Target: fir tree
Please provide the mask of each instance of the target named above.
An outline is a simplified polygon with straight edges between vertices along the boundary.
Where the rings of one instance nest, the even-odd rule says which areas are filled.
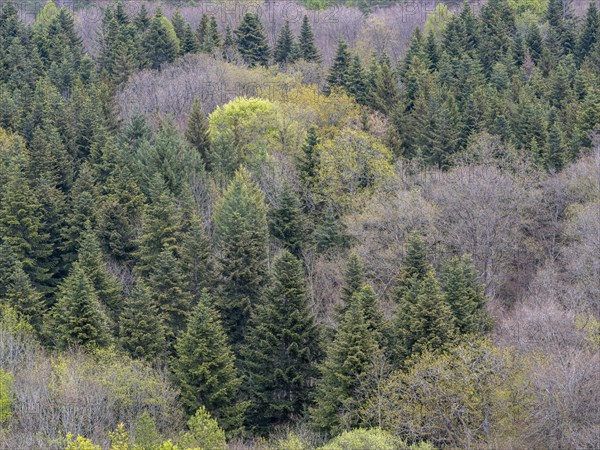
[[[134,358],[152,359],[158,356],[164,351],[165,337],[157,307],[148,289],[142,282],[138,281],[125,300],[123,311],[119,317],[119,341],[122,347]]]
[[[359,292],[363,286],[364,282],[364,268],[360,259],[357,253],[352,252],[349,257],[344,275],[344,286],[342,287],[341,302],[338,308],[337,313],[341,321],[345,315],[346,312],[351,305],[355,294]]]
[[[372,362],[379,352],[376,338],[369,328],[361,304],[357,302],[352,304],[346,313],[333,342],[329,348],[324,363],[320,366],[321,378],[317,383],[315,399],[318,405],[312,411],[313,421],[318,428],[333,435],[337,434],[345,428],[359,426],[360,422],[358,411],[360,403],[356,396],[356,390],[367,377],[372,369]]]
[[[300,257],[302,248],[305,241],[304,219],[299,200],[288,182],[285,181],[279,193],[277,201],[277,206],[271,209],[269,213],[269,227],[272,235],[280,241],[286,249],[292,253],[295,257]]]
[[[200,51],[204,51],[205,47],[205,43],[207,39],[208,30],[209,24],[209,20],[207,15],[203,14],[200,20],[200,22],[196,31],[196,37]]]
[[[171,20],[177,38],[181,41],[184,39],[184,35],[185,31],[186,23],[179,10],[177,8]]]
[[[586,15],[584,24],[581,28],[577,45],[577,56],[580,63],[591,53],[592,49],[597,42],[600,42],[600,16],[596,2],[591,1],[589,5]]]
[[[425,243],[421,237],[416,232],[412,232],[408,237],[406,244],[406,254],[397,283],[398,292],[397,299],[400,299],[413,282],[414,278],[418,281],[422,280],[432,268],[427,259],[427,251]]]
[[[198,153],[206,165],[209,162],[208,157],[210,153],[210,148],[209,125],[208,119],[204,111],[199,97],[196,97],[192,106],[185,131],[185,136],[187,140]]]
[[[479,280],[472,260],[467,254],[459,258],[453,258],[449,260],[442,266],[441,277],[442,288],[446,297],[446,300],[452,310],[457,328],[459,332],[464,334],[473,333],[480,333],[486,331],[489,325],[489,320],[485,311],[486,300],[483,285]]]
[[[335,58],[327,79],[326,93],[330,93],[333,87],[337,87],[348,88],[348,74],[351,62],[351,57],[348,49],[348,45],[346,41],[342,39],[339,39]]]
[[[213,15],[209,20],[207,27],[206,32],[201,49],[201,51],[208,53],[213,53],[215,49],[221,45],[221,36],[216,19]]]
[[[55,344],[60,348],[66,348],[74,345],[92,349],[108,345],[110,337],[107,325],[107,318],[102,310],[92,283],[78,263],[74,263],[71,273],[59,287],[59,293],[57,301],[52,313],[52,327],[51,331]]]
[[[268,237],[268,227],[263,194],[251,181],[248,172],[241,168],[230,183],[222,198],[216,205],[213,220],[217,244],[220,256],[222,281],[224,294],[219,305],[223,318],[225,328],[235,349],[242,341],[253,306],[258,302],[267,281]]]
[[[196,214],[192,214],[189,220],[188,228],[185,232],[182,242],[181,257],[183,267],[189,281],[189,288],[194,298],[197,298],[203,288],[209,288],[215,285],[211,243],[200,217]]]
[[[227,431],[240,429],[247,403],[238,401],[238,392],[241,385],[241,380],[235,367],[235,358],[227,341],[227,336],[221,323],[219,315],[213,306],[214,299],[205,291],[192,311],[186,330],[179,337],[175,346],[176,356],[173,362],[173,372],[180,388],[183,402],[187,412],[191,415],[203,405]]]
[[[222,49],[222,56],[225,61],[229,62],[233,62],[236,52],[236,45],[231,27],[227,26],[225,32],[225,34]]]
[[[169,28],[165,22],[168,22],[159,9],[150,22],[148,30],[144,36],[143,45],[145,56],[149,63],[151,69],[160,69],[162,65],[173,61],[178,53],[178,44],[175,36],[171,34]]]
[[[358,103],[363,105],[367,104],[368,98],[368,87],[366,81],[366,76],[359,58],[358,56],[354,56],[348,70],[347,79],[348,84],[346,88],[347,93],[355,98]]]
[[[303,147],[303,152],[298,161],[298,169],[300,181],[305,189],[310,192],[312,189],[316,175],[316,172],[318,164],[318,158],[315,151],[319,141],[315,127],[311,127],[308,131],[306,141]]]
[[[379,61],[377,74],[374,82],[373,101],[376,108],[384,114],[389,114],[399,99],[399,91],[397,84],[396,77],[391,66],[391,62],[388,56],[384,53]]]
[[[197,53],[199,50],[199,46],[196,37],[193,32],[190,24],[186,24],[184,30],[183,34],[183,38],[181,40],[181,44],[183,54],[192,53]]]
[[[350,302],[359,304],[362,309],[367,326],[367,327],[372,333],[381,348],[383,348],[384,340],[384,320],[383,313],[381,309],[379,299],[377,295],[370,284],[364,284],[361,288],[354,293]]]
[[[311,385],[317,374],[315,363],[320,356],[318,330],[308,302],[304,278],[304,270],[300,261],[288,252],[285,251],[274,261],[272,283],[265,295],[265,300],[256,308],[248,333],[246,346],[243,351],[246,374],[246,388],[252,401],[247,416],[247,422],[262,433],[268,431],[274,427],[300,417],[310,399]]]
[[[151,19],[150,18],[145,4],[142,4],[138,13],[134,19],[134,23],[138,33],[142,33],[146,31],[150,24]]]
[[[254,67],[258,65],[267,66],[269,62],[270,51],[264,31],[261,23],[259,17],[251,13],[247,13],[242,20],[235,32],[237,39],[238,49],[245,63],[251,67]]]
[[[347,238],[344,232],[343,226],[340,222],[332,205],[330,203],[326,208],[323,216],[315,228],[313,235],[314,241],[316,246],[316,250],[320,253],[325,253],[330,251],[343,249],[347,244]]]
[[[29,277],[18,263],[14,265],[11,275],[7,279],[7,283],[5,295],[9,305],[15,309],[38,333],[41,331],[42,324],[42,320],[46,311],[46,303],[41,293],[34,289],[32,285]]]
[[[286,21],[280,32],[276,45],[274,49],[274,58],[275,62],[283,65],[289,62],[293,62],[293,59],[295,43],[294,37],[290,29],[289,23],[290,22]]]
[[[312,62],[320,62],[321,59],[317,49],[314,42],[314,35],[311,27],[309,21],[308,16],[304,15],[300,31],[299,42],[299,52],[301,56],[305,61]]]

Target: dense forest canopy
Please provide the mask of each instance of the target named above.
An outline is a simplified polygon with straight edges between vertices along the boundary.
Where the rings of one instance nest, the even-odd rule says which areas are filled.
[[[50,0],[40,5],[10,1],[0,3],[0,449],[115,450],[318,449],[593,448],[599,441],[600,267],[600,17],[596,1],[546,0],[491,0],[469,3],[343,1],[158,3],[121,1],[63,4]]]

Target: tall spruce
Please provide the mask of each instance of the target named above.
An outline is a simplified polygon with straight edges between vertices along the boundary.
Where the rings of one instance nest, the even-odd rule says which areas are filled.
[[[278,239],[288,251],[297,257],[301,256],[302,248],[306,240],[304,218],[299,199],[287,181],[285,181],[278,195],[277,205],[269,211],[269,226],[272,236]]]
[[[185,131],[185,136],[187,140],[199,154],[206,165],[207,165],[209,161],[208,156],[210,153],[209,122],[206,114],[203,109],[200,98],[198,96],[193,102]]]
[[[356,252],[352,252],[349,257],[344,275],[344,284],[342,288],[340,303],[336,311],[339,317],[340,321],[344,318],[345,314],[351,305],[355,294],[359,292],[363,286],[364,282],[364,268],[361,260],[359,256]]]
[[[317,375],[316,363],[320,356],[318,329],[308,301],[304,277],[304,270],[300,261],[289,252],[285,251],[273,263],[273,280],[261,303],[254,312],[243,352],[246,384],[245,388],[251,400],[251,404],[247,416],[247,423],[261,433],[300,417],[310,400],[311,387]]]
[[[312,62],[320,62],[321,58],[315,45],[313,31],[310,25],[309,19],[307,15],[304,15],[300,31],[299,40],[299,52],[301,56],[305,61]]]
[[[274,49],[274,58],[275,62],[284,65],[293,61],[297,52],[295,48],[296,44],[295,39],[292,33],[289,24],[287,20],[281,30]]]
[[[5,297],[9,305],[14,308],[33,327],[35,331],[39,333],[42,328],[42,321],[47,309],[46,302],[42,294],[33,287],[28,274],[22,269],[21,264],[17,263],[12,269],[12,273],[8,276]]]
[[[214,307],[215,300],[205,291],[201,296],[198,303],[193,309],[185,331],[180,335],[175,346],[176,354],[172,364],[173,372],[180,388],[184,407],[190,416],[203,406],[218,420],[220,425],[229,431],[238,430],[241,426],[247,403],[239,401],[238,394],[241,384],[235,365],[235,358],[230,346],[218,313]]]
[[[252,183],[248,172],[243,168],[238,171],[215,207],[213,219],[215,236],[220,260],[223,295],[218,306],[222,314],[225,328],[235,350],[241,344],[251,312],[259,300],[268,278],[267,268],[268,252],[268,225],[263,193]]]
[[[238,49],[244,62],[251,67],[259,66],[268,66],[270,55],[270,49],[262,25],[258,16],[247,12],[235,32],[237,39]]]
[[[417,232],[412,232],[408,237],[406,244],[406,256],[403,263],[397,283],[398,292],[397,297],[398,301],[403,296],[405,292],[412,284],[414,280],[421,281],[431,269],[430,265],[427,258],[427,251],[425,243],[421,237]]]
[[[348,49],[348,45],[346,41],[340,38],[336,51],[336,54],[331,68],[327,77],[326,93],[330,93],[334,87],[340,87],[345,89],[349,86],[348,75],[351,64],[351,56]]]
[[[152,360],[165,351],[165,335],[159,315],[157,307],[150,292],[143,282],[139,281],[132,288],[130,293],[125,298],[123,310],[119,318],[119,344],[134,358],[139,358]]]

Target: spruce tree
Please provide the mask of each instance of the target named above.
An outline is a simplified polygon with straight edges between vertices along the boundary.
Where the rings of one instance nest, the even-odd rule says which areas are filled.
[[[586,15],[584,24],[581,27],[577,47],[577,56],[580,63],[591,53],[592,49],[597,42],[600,42],[600,16],[596,2],[592,1],[589,5]]]
[[[221,45],[221,36],[216,19],[213,15],[207,25],[206,33],[204,37],[203,44],[200,50],[207,53],[213,53],[215,49]]]
[[[480,333],[486,331],[489,325],[489,320],[485,310],[486,300],[483,285],[479,279],[472,260],[468,255],[464,255],[460,258],[456,257],[446,261],[442,267],[440,280],[447,302],[452,310],[458,331],[463,334],[474,333]]]
[[[249,173],[243,168],[238,171],[215,208],[213,219],[215,234],[221,265],[221,277],[223,285],[223,296],[219,305],[227,333],[235,349],[242,341],[251,311],[259,299],[268,277],[267,270],[268,248],[268,227],[263,195],[250,179]]]
[[[298,166],[299,178],[304,188],[309,194],[313,187],[315,180],[318,163],[318,158],[315,150],[319,142],[316,127],[311,127],[308,131],[306,141],[302,149],[304,151],[298,161]]]
[[[170,33],[170,30],[167,24],[168,20],[163,16],[159,9],[150,22],[149,27],[144,37],[143,46],[145,53],[145,57],[148,61],[151,69],[160,69],[166,63],[172,62],[178,54],[178,45],[175,35]]]
[[[361,63],[360,59],[357,55],[352,58],[352,61],[348,70],[346,91],[349,95],[354,97],[358,103],[363,105],[367,104],[369,95],[368,88],[366,81],[366,76]]]
[[[133,287],[125,299],[123,311],[119,317],[119,344],[134,358],[139,358],[152,360],[161,354],[165,348],[165,339],[161,321],[158,313],[158,309],[154,301],[150,292],[143,282],[138,281]]]
[[[185,130],[185,136],[187,140],[199,154],[206,165],[207,165],[209,161],[208,157],[210,153],[209,121],[202,107],[201,101],[198,96],[193,103]]]
[[[106,317],[102,309],[92,283],[78,263],[75,263],[70,274],[59,287],[57,302],[52,312],[52,327],[50,331],[56,346],[63,349],[74,345],[90,349],[102,347],[108,344],[110,340]]]
[[[320,62],[321,58],[315,45],[313,32],[309,22],[308,16],[304,15],[300,31],[299,42],[299,52],[301,56],[305,61],[312,62]]]
[[[13,268],[12,272],[7,279],[7,283],[5,295],[9,305],[15,309],[34,329],[38,333],[41,331],[42,321],[46,311],[46,303],[41,293],[36,290],[32,285],[29,277],[18,262]]]
[[[423,279],[431,269],[430,265],[427,258],[427,251],[425,243],[418,233],[412,232],[408,237],[406,244],[406,256],[403,263],[397,283],[398,292],[396,297],[398,300],[403,296],[406,289],[408,289],[415,278],[418,282]]]
[[[337,48],[335,58],[327,79],[326,93],[330,93],[333,87],[337,87],[348,88],[348,74],[351,63],[351,57],[348,49],[348,45],[346,41],[340,38]]]
[[[332,205],[330,203],[325,209],[323,216],[318,223],[314,230],[313,237],[317,252],[322,253],[326,253],[332,251],[341,250],[347,246],[347,237],[345,234],[343,225],[340,221]]]
[[[181,391],[182,398],[186,411],[190,416],[203,405],[212,414],[227,431],[238,430],[241,426],[247,403],[238,401],[238,392],[241,385],[241,379],[238,375],[235,365],[235,358],[229,344],[218,313],[212,305],[216,302],[205,290],[197,304],[193,309],[185,331],[179,337],[175,346],[176,356],[173,361],[173,372]]]
[[[362,288],[364,283],[364,268],[360,258],[356,252],[352,252],[349,257],[344,275],[344,283],[341,294],[341,302],[336,312],[339,316],[340,320],[344,317],[352,302],[355,294],[359,292]]]
[[[350,302],[359,304],[362,309],[368,329],[372,332],[380,347],[383,348],[384,340],[384,322],[383,311],[381,310],[379,298],[370,284],[363,284],[359,290],[354,293]]]
[[[299,418],[309,402],[311,387],[317,374],[316,363],[320,355],[319,344],[319,333],[308,302],[304,276],[304,270],[300,261],[289,252],[285,251],[275,260],[273,267],[273,280],[265,295],[264,300],[256,309],[252,319],[243,353],[246,376],[246,389],[251,400],[251,404],[247,416],[247,424],[261,432],[267,432],[275,426],[284,424],[290,420]]]
[[[138,13],[134,19],[134,23],[138,33],[142,33],[146,31],[150,24],[151,20],[146,7],[145,4],[142,4]]]
[[[389,114],[392,110],[398,101],[400,93],[397,84],[396,76],[392,68],[391,61],[388,55],[384,53],[379,61],[377,75],[374,81],[373,100],[376,108],[384,114]]]
[[[187,229],[184,234],[182,241],[181,258],[184,272],[189,282],[189,290],[196,299],[203,289],[215,286],[212,247],[211,242],[205,231],[204,226],[198,214],[192,213]]]
[[[356,301],[347,311],[334,339],[327,352],[326,359],[320,368],[321,377],[317,384],[315,397],[317,405],[312,411],[313,422],[320,429],[332,435],[336,434],[347,428],[360,425],[358,410],[360,406],[360,401],[356,395],[356,391],[372,369],[374,359],[379,352],[376,337],[369,327],[360,303]]]
[[[196,36],[198,47],[200,51],[204,52],[205,46],[205,41],[207,40],[207,36],[209,24],[209,20],[207,15],[203,14],[200,20],[200,22],[196,31]]]
[[[190,53],[197,53],[199,50],[199,46],[196,37],[193,32],[190,24],[186,24],[184,30],[183,37],[181,41],[182,52],[185,54]]]
[[[225,61],[229,62],[233,62],[236,54],[236,44],[233,35],[233,33],[230,26],[227,26],[225,32],[222,49],[222,56]]]
[[[283,246],[295,256],[300,258],[303,245],[306,239],[305,232],[304,219],[299,199],[287,181],[285,181],[278,195],[277,205],[269,211],[269,226],[272,236],[280,240]]]
[[[235,32],[237,39],[238,49],[245,63],[251,67],[261,65],[266,67],[269,63],[270,51],[266,37],[261,23],[259,17],[251,13],[247,13],[242,20]]]
[[[293,57],[295,42],[294,37],[290,29],[289,22],[290,21],[286,21],[280,32],[276,45],[274,49],[274,58],[275,62],[284,65],[289,62],[293,62]]]

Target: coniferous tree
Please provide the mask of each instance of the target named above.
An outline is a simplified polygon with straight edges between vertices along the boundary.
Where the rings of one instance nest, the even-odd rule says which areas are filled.
[[[489,320],[485,311],[486,300],[483,285],[479,280],[472,260],[467,254],[460,258],[456,257],[449,260],[442,266],[441,277],[442,288],[446,297],[446,300],[452,310],[454,316],[457,329],[460,333],[466,334],[471,333],[480,333],[486,331],[489,325]]]
[[[318,330],[309,306],[304,278],[304,270],[300,261],[289,252],[285,251],[274,261],[272,283],[265,295],[265,299],[256,309],[249,328],[246,344],[243,351],[246,376],[246,389],[252,402],[247,415],[247,423],[261,432],[266,432],[276,426],[300,417],[309,402],[312,383],[317,374],[316,363],[320,355]]]
[[[73,345],[91,349],[102,347],[108,344],[110,340],[106,317],[102,309],[92,283],[78,263],[75,263],[70,274],[59,287],[59,293],[57,301],[52,312],[52,327],[50,332],[56,345],[63,349]]]
[[[138,32],[138,33],[142,33],[146,31],[150,24],[151,19],[146,8],[145,4],[142,4],[138,13],[135,17],[133,21]]]
[[[348,84],[346,88],[347,93],[355,98],[359,104],[367,104],[368,100],[368,86],[366,82],[366,76],[359,58],[358,56],[354,56],[348,70],[347,78]]]
[[[176,35],[180,42],[183,41],[185,31],[186,23],[178,8],[176,10],[171,20],[172,25]]]
[[[301,157],[299,158],[298,165],[299,178],[304,188],[309,192],[311,191],[315,181],[317,167],[318,165],[318,158],[315,151],[319,141],[315,127],[311,127],[308,131],[306,141],[303,147],[303,152]]]
[[[351,305],[354,295],[360,291],[364,284],[364,267],[357,253],[352,252],[349,257],[344,276],[344,286],[342,287],[341,302],[336,312],[338,315],[341,322],[346,312]]]
[[[221,45],[221,36],[216,19],[213,15],[209,21],[207,26],[206,31],[201,49],[201,51],[208,53],[213,53],[215,49]]]
[[[14,265],[12,272],[7,278],[7,283],[5,295],[8,304],[12,307],[39,333],[42,327],[42,320],[47,309],[45,301],[41,293],[36,290],[32,285],[29,277],[22,268],[20,264],[18,263]]]
[[[320,62],[321,59],[317,49],[314,42],[314,35],[311,27],[309,21],[308,16],[304,15],[300,31],[299,40],[299,53],[304,60],[310,62]]]
[[[577,56],[580,63],[590,54],[592,49],[597,42],[600,42],[600,16],[596,2],[590,2],[586,15],[584,23],[581,28],[577,45]]]
[[[200,51],[204,51],[205,47],[205,41],[207,40],[207,36],[209,24],[209,20],[207,15],[203,14],[200,20],[200,22],[196,31],[196,37]]]
[[[225,61],[230,62],[234,60],[236,52],[236,44],[234,38],[233,33],[230,26],[227,26],[225,32],[222,49],[222,56]]]
[[[209,121],[204,111],[199,96],[194,100],[185,131],[185,137],[192,147],[197,150],[205,164],[206,165],[209,161],[208,157],[210,152]]]
[[[425,243],[421,237],[416,232],[412,232],[408,237],[406,244],[406,254],[397,283],[398,292],[397,293],[397,299],[399,300],[415,279],[419,281],[423,279],[431,269],[430,265],[427,258],[427,251]]]
[[[119,317],[119,341],[122,347],[134,358],[152,359],[158,356],[164,351],[165,342],[164,333],[157,307],[148,289],[142,282],[138,281],[129,294],[125,299],[123,310]]]
[[[314,241],[316,246],[316,250],[320,253],[325,253],[330,251],[343,249],[347,244],[347,238],[344,232],[343,226],[340,222],[332,205],[330,203],[325,209],[323,216],[315,228],[313,235]]]
[[[169,28],[170,23],[163,15],[159,9],[150,22],[148,29],[144,37],[143,46],[145,53],[145,57],[152,69],[160,69],[166,63],[172,62],[179,52],[177,38]]]
[[[357,399],[356,391],[372,369],[373,361],[379,351],[375,334],[370,330],[360,303],[356,302],[352,304],[346,313],[333,342],[328,349],[326,359],[320,368],[321,376],[316,388],[316,406],[312,411],[313,421],[318,428],[330,434],[336,434],[348,427],[355,427],[361,424],[358,412],[361,402]]]
[[[247,13],[242,20],[235,32],[237,39],[238,50],[241,55],[244,62],[251,67],[261,65],[266,67],[269,63],[270,51],[266,37],[261,23],[259,17],[251,13]]]
[[[295,40],[293,35],[290,29],[289,23],[290,22],[286,21],[280,32],[276,45],[274,49],[274,58],[275,62],[281,64],[285,64],[293,61],[293,57],[295,52]]]
[[[381,309],[379,299],[377,295],[370,284],[363,284],[361,288],[354,293],[350,302],[359,304],[362,309],[368,329],[372,332],[380,347],[383,348],[384,339],[384,322],[383,313]]]
[[[341,87],[345,89],[349,87],[348,74],[351,63],[351,57],[348,49],[348,45],[346,41],[342,39],[339,39],[335,58],[327,79],[326,93],[330,93],[333,87]]]
[[[190,24],[186,24],[184,30],[183,34],[183,38],[181,40],[181,44],[183,54],[192,53],[197,53],[199,50],[199,45],[196,37],[193,32]]]
[[[214,300],[205,290],[197,304],[193,309],[185,331],[179,337],[175,346],[176,356],[173,361],[173,372],[180,388],[184,405],[190,415],[204,405],[226,430],[231,431],[238,430],[241,426],[247,403],[238,401],[238,394],[241,384],[235,365],[235,357],[230,347],[218,313],[214,308]]]
[[[221,276],[223,284],[223,297],[218,305],[222,315],[225,328],[235,350],[242,341],[251,312],[261,295],[268,278],[267,270],[268,248],[268,227],[263,193],[251,182],[249,173],[244,169],[239,169],[215,208],[213,219],[214,227],[221,265]]]
[[[211,243],[206,233],[200,217],[196,214],[192,214],[189,220],[188,230],[186,230],[182,240],[181,259],[186,274],[189,281],[189,288],[194,298],[198,297],[203,289],[213,287],[215,285]]]
[[[279,193],[276,206],[269,211],[269,227],[272,235],[280,241],[286,249],[292,253],[295,257],[300,257],[302,248],[305,241],[305,234],[304,219],[299,200],[295,193],[287,181],[285,181]]]

